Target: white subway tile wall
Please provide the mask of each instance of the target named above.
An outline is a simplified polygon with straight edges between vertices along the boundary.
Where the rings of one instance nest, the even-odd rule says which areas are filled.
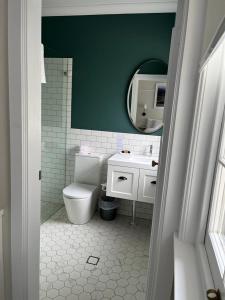
[[[57,127],[62,128],[66,128],[66,120],[67,114],[66,116],[67,93],[67,85],[68,77],[67,79],[68,65],[68,59],[60,58],[46,58],[45,60],[46,80],[46,84],[42,84],[42,126]]]
[[[56,201],[62,201],[62,196],[56,198],[53,189],[53,183],[58,192],[55,194],[59,195],[59,188],[61,189],[63,185],[68,185],[74,181],[74,164],[75,152],[79,152],[80,148],[84,148],[92,152],[103,154],[105,157],[102,173],[102,182],[106,182],[107,166],[107,158],[119,151],[121,147],[130,151],[135,154],[144,154],[148,146],[153,145],[153,155],[157,157],[159,155],[160,143],[160,136],[120,133],[78,129],[71,128],[71,103],[72,81],[72,69],[73,59],[64,59],[63,61],[67,66],[66,85],[63,86],[63,103],[62,107],[64,108],[65,104],[64,100],[66,99],[66,109],[67,113],[66,120],[67,126],[66,139],[61,131],[59,131],[59,127],[55,128],[54,127],[46,128],[45,131],[46,142],[45,146],[51,143],[52,148],[50,150],[57,149],[57,154],[63,154],[63,151],[59,150],[64,148],[66,142],[66,158],[65,167],[63,170],[63,157],[54,157],[48,156],[48,159],[46,167],[51,167],[50,174],[56,174],[60,169],[61,183],[54,181],[54,177],[45,177],[50,179],[46,187],[50,187],[49,191],[52,195],[52,199],[59,199]],[[137,202],[136,209],[136,213],[137,217],[150,219],[152,216],[152,210],[153,208],[151,204]],[[119,214],[127,215],[131,215],[132,209],[132,202],[130,201],[121,199],[120,202]],[[47,60],[51,60],[51,64],[57,64],[57,61],[52,61],[52,58]],[[63,182],[63,176],[65,173],[65,182]],[[43,168],[46,162],[47,161],[43,161]],[[53,120],[50,117],[47,121]],[[47,79],[49,74],[47,69]],[[51,109],[47,106],[45,109]],[[51,65],[50,69],[54,69]],[[61,120],[57,119],[57,123]],[[57,169],[56,173],[53,172]],[[46,112],[45,116],[48,115]],[[49,194],[49,199],[51,198]]]
[[[160,137],[156,136],[143,135],[120,133],[98,131],[90,130],[72,129],[68,128],[67,141],[67,148],[66,171],[66,183],[67,185],[73,182],[74,166],[74,161],[75,153],[79,151],[80,147],[84,147],[91,152],[103,154],[105,158],[103,167],[102,172],[102,182],[106,182],[107,166],[107,159],[112,155],[118,151],[117,144],[119,134],[120,142],[122,139],[123,148],[129,150],[135,154],[145,154],[146,149],[149,145],[153,145],[153,155],[157,157],[159,155],[160,141]],[[144,218],[152,218],[152,210],[153,208],[151,204],[136,202],[136,213],[137,217]],[[132,201],[122,199],[120,202],[119,214],[131,215],[132,211]],[[68,117],[71,116],[69,112]]]

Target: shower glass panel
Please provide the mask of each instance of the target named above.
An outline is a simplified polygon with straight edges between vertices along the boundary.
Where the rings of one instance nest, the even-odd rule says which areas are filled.
[[[41,166],[42,170],[41,193],[41,223],[43,223],[59,210],[63,205],[62,191],[65,186],[66,178],[66,152],[67,130],[67,126],[71,124],[67,124],[67,104],[71,99],[72,59],[68,58],[45,58],[46,84],[42,84],[42,124],[41,128],[42,140],[42,153]]]

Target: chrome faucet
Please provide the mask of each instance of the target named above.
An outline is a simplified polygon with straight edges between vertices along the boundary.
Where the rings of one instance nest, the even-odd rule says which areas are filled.
[[[150,145],[149,150],[149,154],[152,155],[153,149],[153,145]]]
[[[152,144],[148,146],[146,146],[145,150],[144,154],[145,152],[145,155],[150,156],[152,156],[153,150],[153,145]]]

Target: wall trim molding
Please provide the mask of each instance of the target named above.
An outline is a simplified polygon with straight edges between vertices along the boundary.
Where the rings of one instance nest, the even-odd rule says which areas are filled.
[[[124,14],[147,13],[172,13],[176,12],[177,8],[177,0],[161,0],[149,2],[150,1],[118,1],[118,3],[112,2],[105,3],[96,1],[96,3],[91,2],[85,4],[79,3],[75,0],[63,0],[65,1],[57,0],[43,0],[42,16],[65,16],[88,15],[93,15],[116,14]]]

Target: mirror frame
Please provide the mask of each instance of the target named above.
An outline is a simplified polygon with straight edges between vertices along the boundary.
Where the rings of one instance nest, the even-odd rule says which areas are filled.
[[[159,130],[163,127],[164,123],[162,121],[162,125],[156,129],[151,129],[153,130],[149,132],[145,132],[138,128],[133,122],[131,117],[130,102],[130,94],[134,79],[134,76],[139,73],[140,70],[143,65],[149,62],[154,62],[152,63],[158,62],[161,64],[162,64],[167,68],[168,66],[163,60],[155,58],[151,58],[153,59],[148,59],[141,63],[138,68],[133,75],[131,81],[130,81],[127,93],[127,112],[131,123],[134,128],[138,131],[143,134],[148,134],[148,135],[153,133]],[[166,75],[167,77],[167,74],[148,74],[151,75]]]

